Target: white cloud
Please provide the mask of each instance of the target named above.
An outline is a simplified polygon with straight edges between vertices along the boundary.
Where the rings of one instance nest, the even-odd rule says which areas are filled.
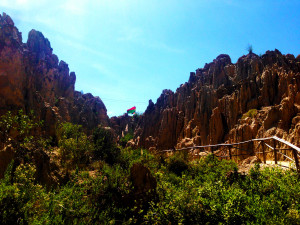
[[[142,39],[143,37],[143,30],[141,28],[135,27],[125,27],[123,28],[122,29],[121,34],[119,38],[116,40],[121,41],[129,41],[136,42]]]
[[[114,116],[116,114],[114,112],[110,111],[108,111],[107,114],[109,117]]]
[[[82,16],[86,14],[87,13],[87,9],[89,5],[90,1],[76,0],[68,0],[64,2],[63,2],[60,7],[65,13],[78,16]]]
[[[119,65],[124,66],[127,68],[136,69],[141,68],[137,64],[129,62],[129,64],[126,60],[122,59],[119,59],[118,56],[115,56],[110,54],[103,51],[99,51],[100,47],[99,46],[89,47],[88,45],[84,44],[83,44],[77,40],[68,39],[64,38],[63,37],[58,35],[57,37],[56,35],[56,39],[64,44],[76,49],[82,53],[83,52],[94,55],[94,56],[107,60],[114,62],[114,65]],[[98,69],[103,71],[103,67],[98,67],[98,68],[94,66],[94,68]],[[106,72],[107,75],[108,71],[108,69]],[[96,62],[95,65],[97,64]]]
[[[96,69],[100,74],[101,75],[103,75],[111,79],[117,80],[120,78],[114,74],[114,73],[105,66],[101,64],[97,63],[93,64],[92,67]]]
[[[180,49],[170,46],[163,42],[158,40],[151,40],[151,37],[145,34],[143,30],[143,29],[136,27],[130,27],[126,26],[128,27],[123,28],[121,32],[120,36],[117,40],[117,41],[126,42],[131,42],[142,45],[142,46],[152,48],[169,52],[174,53],[181,53],[185,52],[181,49]]]
[[[1,0],[0,3],[0,5],[1,7],[15,10],[30,10],[35,9],[40,7],[46,3],[46,0]]]
[[[92,8],[91,1],[73,0],[55,0],[51,1],[43,0],[0,0],[0,6],[4,12],[6,12],[13,18],[11,19],[18,18],[21,22],[32,23],[36,23],[45,26],[58,33],[82,40],[86,34],[86,24],[87,17],[85,16],[88,11],[89,7]]]
[[[183,49],[179,49],[179,48],[172,47],[162,42],[155,42],[150,44],[148,44],[152,47],[157,49],[161,49],[167,51],[167,52],[176,53],[183,53],[184,51]]]
[[[113,56],[109,55],[99,51],[95,50],[95,48],[90,48],[86,45],[84,45],[79,42],[74,41],[69,39],[66,39],[60,36],[57,36],[57,39],[61,42],[80,51],[82,51],[86,52],[90,54],[92,54],[101,58],[107,59],[110,60],[115,60]]]

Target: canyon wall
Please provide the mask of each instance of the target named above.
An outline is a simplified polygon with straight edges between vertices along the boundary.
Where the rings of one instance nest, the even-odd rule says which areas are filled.
[[[155,104],[150,100],[144,115],[140,119],[135,130],[134,142],[136,146],[159,150],[175,148],[181,148],[187,146],[213,144],[227,142],[237,142],[260,137],[266,137],[276,135],[300,146],[300,55],[296,59],[292,54],[283,55],[279,50],[268,51],[261,57],[253,53],[245,55],[238,59],[237,63],[233,64],[229,56],[224,54],[220,55],[210,63],[190,74],[189,80],[178,88],[175,93],[170,90],[164,90]]]
[[[32,110],[39,119],[44,120],[45,129],[48,134],[54,135],[56,122],[61,121],[66,121],[83,125],[86,129],[91,129],[100,124],[108,127],[109,121],[106,108],[101,99],[90,94],[83,94],[74,90],[76,78],[75,73],[69,71],[68,64],[63,61],[59,61],[58,57],[54,54],[49,41],[45,38],[41,32],[35,30],[31,30],[28,36],[27,44],[22,42],[22,36],[9,16],[4,13],[0,17],[0,116],[9,111],[16,111],[21,109],[27,113]]]
[[[131,143],[138,147],[157,149],[179,148],[188,146],[241,141],[253,138],[276,135],[300,146],[300,56],[296,57],[290,54],[284,55],[277,50],[266,52],[262,57],[252,53],[239,58],[237,63],[233,64],[229,56],[224,54],[217,57],[214,61],[191,73],[188,81],[177,89],[175,93],[170,90],[164,90],[155,105],[151,100],[144,114],[137,119],[126,116],[108,118],[106,108],[101,99],[90,94],[83,94],[74,90],[76,76],[74,72],[70,72],[67,64],[54,54],[49,41],[40,32],[33,30],[29,33],[27,42],[23,43],[21,34],[10,17],[4,13],[0,18],[0,116],[9,111],[16,111],[22,108],[26,113],[32,110],[39,119],[44,120],[45,130],[49,135],[54,135],[57,121],[67,121],[82,125],[89,130],[101,124],[105,126],[111,126],[119,137],[134,129],[134,139]]]

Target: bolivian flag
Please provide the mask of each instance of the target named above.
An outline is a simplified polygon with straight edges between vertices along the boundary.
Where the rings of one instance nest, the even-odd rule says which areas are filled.
[[[130,114],[135,114],[136,112],[136,107],[135,106],[127,110],[127,113]]]

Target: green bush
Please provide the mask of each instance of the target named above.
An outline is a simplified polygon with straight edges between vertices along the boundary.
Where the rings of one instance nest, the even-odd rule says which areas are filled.
[[[13,161],[8,168],[5,175],[5,179],[0,181],[0,224],[24,224],[31,223],[42,215],[44,214],[47,201],[46,194],[45,190],[39,185],[35,183],[35,176],[36,170],[34,166],[30,164],[20,164],[16,169],[13,178],[11,176]],[[13,184],[11,182],[13,180]]]
[[[116,145],[114,141],[114,137],[111,130],[101,127],[97,127],[99,128],[96,128],[93,134],[94,152],[94,156],[96,159],[100,159],[105,161],[111,165],[117,162],[120,156],[120,150]]]
[[[276,168],[261,168],[257,164],[247,175],[239,174],[236,163],[228,160],[220,160],[211,154],[196,161],[188,162],[183,155],[175,155],[166,159],[156,157],[145,150],[135,150],[128,148],[120,150],[117,162],[112,164],[101,161],[97,170],[91,171],[86,171],[78,169],[71,171],[69,182],[55,189],[47,190],[35,182],[35,167],[30,164],[21,164],[13,171],[11,163],[6,172],[5,176],[0,182],[0,224],[140,224],[300,224],[300,182],[298,174],[294,171],[286,171]],[[157,182],[157,199],[149,202],[149,207],[144,208],[140,206],[141,201],[136,197],[144,193],[135,193],[130,176],[130,168],[132,164],[137,162],[147,165]],[[116,147],[112,139],[105,140],[106,131],[96,131],[94,137],[102,137],[99,146]],[[65,133],[67,139],[74,138],[72,132]],[[231,180],[230,174],[235,178]],[[100,157],[104,157],[101,151]],[[123,162],[119,163],[121,157]]]
[[[128,143],[129,140],[133,139],[133,134],[131,133],[127,133],[126,135],[121,138],[119,142],[122,147],[125,148],[127,143]]]
[[[189,168],[188,162],[178,155],[176,154],[173,156],[169,157],[167,163],[168,163],[167,167],[169,171],[174,173],[179,176],[185,171],[187,171]]]
[[[12,144],[14,148],[20,149],[25,148],[33,149],[39,147],[42,142],[39,141],[43,138],[38,131],[41,127],[44,121],[39,121],[34,115],[33,110],[27,115],[22,111],[24,110],[20,110],[15,114],[11,113],[13,112],[8,111],[5,115],[1,116],[0,123],[0,141],[7,144]]]
[[[250,109],[248,112],[243,114],[242,119],[246,119],[247,117],[254,118],[257,114],[257,109]]]
[[[68,160],[72,162],[72,164],[84,163],[88,163],[89,161],[89,157],[90,157],[93,150],[93,146],[91,142],[88,138],[86,134],[82,131],[82,126],[80,125],[75,125],[71,123],[63,123],[58,126],[57,132],[58,144],[60,151],[61,157],[63,162],[66,163]]]

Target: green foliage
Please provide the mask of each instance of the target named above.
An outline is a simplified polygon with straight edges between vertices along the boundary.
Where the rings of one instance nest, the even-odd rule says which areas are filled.
[[[45,213],[45,207],[47,203],[47,196],[44,189],[39,185],[35,183],[35,167],[29,164],[20,164],[16,169],[13,177],[14,183],[6,182],[12,179],[7,179],[1,180],[0,185],[0,224],[26,224],[34,221],[38,218]],[[11,169],[13,162],[11,164],[6,172],[6,177],[11,177]]]
[[[133,139],[133,134],[132,133],[128,133],[123,137],[121,138],[119,142],[122,147],[125,148],[127,143],[128,143],[129,140]]]
[[[55,104],[54,102],[55,106],[58,106],[59,100],[56,96],[55,98]]]
[[[3,143],[12,144],[16,148],[31,148],[38,147],[39,141],[41,139],[37,133],[38,129],[42,126],[43,121],[38,121],[34,114],[32,110],[28,115],[24,114],[23,110],[19,110],[17,114],[13,114],[9,111],[1,117],[0,124],[0,133],[1,137],[0,138]]]
[[[179,176],[185,171],[187,171],[189,167],[188,163],[184,158],[179,156],[180,155],[176,155],[169,157],[167,161],[167,167],[169,171],[174,173]]]
[[[75,125],[71,123],[64,123],[60,124],[57,131],[58,143],[60,150],[61,157],[64,163],[68,162],[66,161],[71,161],[72,164],[84,163],[88,163],[90,154],[93,150],[93,146],[91,142],[88,138],[86,134],[82,131],[82,126],[80,125]]]
[[[254,118],[257,114],[257,109],[250,109],[248,112],[243,114],[242,119],[246,119],[247,117]]]
[[[258,165],[251,171],[249,176],[238,176],[233,183],[227,181],[226,175],[229,171],[236,170],[236,165],[230,161],[219,161],[210,155],[198,163],[190,165],[190,172],[183,174],[182,178],[172,176],[163,170],[156,173],[159,185],[160,201],[154,204],[144,217],[145,223],[152,224],[223,224],[279,224],[286,223],[299,224],[299,205],[298,200],[300,186],[299,185],[298,176],[294,171],[284,172],[278,169],[272,169],[260,170]]]
[[[97,127],[99,128],[96,128],[93,134],[93,142],[95,147],[94,150],[94,155],[96,159],[100,159],[105,161],[110,164],[113,164],[117,162],[119,158],[120,154],[120,149],[117,147],[115,141],[114,143],[114,138],[111,130],[101,127]]]
[[[4,177],[0,182],[0,224],[300,224],[300,182],[298,174],[293,171],[286,171],[276,168],[260,168],[259,164],[255,165],[247,175],[238,173],[237,166],[233,161],[221,160],[211,154],[196,161],[188,161],[187,154],[176,154],[168,158],[158,155],[154,155],[143,149],[117,148],[110,131],[103,128],[95,129],[92,144],[83,132],[81,126],[66,123],[60,125],[58,131],[58,140],[61,150],[68,160],[72,161],[75,165],[81,162],[81,156],[91,154],[102,161],[97,161],[97,168],[90,171],[77,167],[70,174],[68,184],[60,185],[57,189],[47,190],[35,182],[36,168],[30,164],[21,164],[13,170],[13,162],[9,165]],[[136,193],[131,180],[130,169],[134,163],[140,163],[148,167],[157,182],[156,197],[147,202],[148,207],[141,207],[142,203],[138,198],[146,193]]]

